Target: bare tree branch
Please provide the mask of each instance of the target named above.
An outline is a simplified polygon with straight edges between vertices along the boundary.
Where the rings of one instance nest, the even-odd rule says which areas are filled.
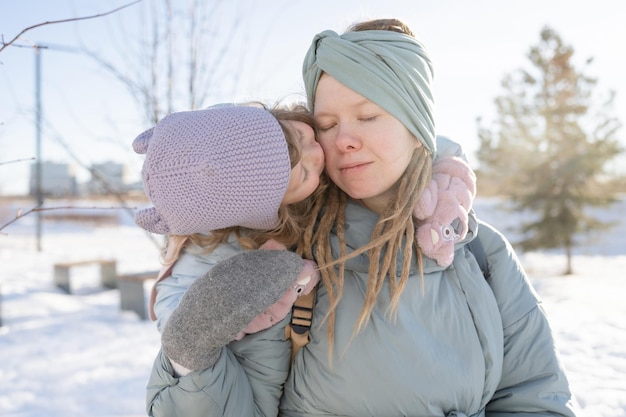
[[[117,210],[123,207],[87,207],[67,206],[47,207],[43,207],[40,205],[38,205],[26,211],[19,209],[15,217],[10,221],[0,226],[0,232],[7,227],[15,222],[21,218],[26,216],[34,212],[39,212],[56,210],[63,209],[73,209],[71,210],[79,209],[84,210],[82,209],[91,210],[95,209],[102,210]],[[0,233],[1,234],[5,233]]]
[[[94,50],[83,46],[83,53],[116,78],[138,105],[146,125],[153,126],[165,115],[177,111],[195,109],[208,105],[209,98],[220,96],[230,85],[234,89],[238,84],[238,75],[248,54],[232,54],[237,45],[244,42],[239,33],[246,30],[245,16],[249,16],[250,8],[241,6],[242,0],[236,2],[195,0],[180,2],[169,0],[152,0],[141,5],[145,12],[140,14],[132,36],[125,36],[122,22],[116,26],[112,41],[121,36],[125,41],[115,50],[122,58],[123,65],[119,64],[120,60],[112,60],[103,56],[101,50]],[[234,8],[234,4],[240,4],[240,8]],[[124,57],[126,51],[132,52]]]
[[[62,136],[58,131],[57,134],[53,137],[57,143],[61,145],[72,159],[80,166],[90,172],[91,176],[100,182],[100,185],[104,187],[108,194],[113,195],[120,204],[121,208],[125,210],[132,218],[137,207],[129,207],[121,192],[110,185],[106,178],[96,170],[86,164],[72,149],[62,138]],[[146,231],[146,235],[159,247],[161,246],[150,233]],[[50,125],[47,130],[57,130]]]
[[[5,162],[0,161],[0,165],[4,165],[12,163],[35,160],[37,158],[33,157],[29,157],[31,158],[24,158],[8,161],[3,161]]]
[[[12,39],[5,43],[3,38],[2,40],[0,49],[0,53],[7,47],[14,43],[18,39],[26,32],[41,26],[74,21],[78,21],[91,19],[101,17],[115,13],[118,11],[131,6],[142,1],[143,0],[136,0],[132,2],[107,12],[88,16],[73,18],[64,19],[44,22],[30,26],[24,29]]]

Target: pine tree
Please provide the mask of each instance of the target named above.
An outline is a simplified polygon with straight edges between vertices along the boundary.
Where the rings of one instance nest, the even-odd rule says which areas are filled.
[[[610,115],[614,96],[611,91],[596,113],[592,113],[593,95],[597,80],[577,71],[572,61],[574,49],[564,43],[555,30],[545,27],[538,45],[531,47],[527,56],[534,67],[530,70],[520,69],[504,77],[501,83],[504,93],[495,100],[497,114],[491,130],[478,123],[480,173],[479,180],[492,184],[510,203],[510,209],[526,215],[519,228],[522,238],[518,243],[523,250],[563,248],[567,257],[566,275],[573,273],[571,259],[573,247],[578,243],[577,238],[593,230],[599,230],[612,226],[589,214],[590,207],[607,207],[617,200],[616,177],[609,174],[609,163],[624,151],[615,137],[621,125],[618,119]],[[591,64],[592,60],[588,59],[585,64]]]

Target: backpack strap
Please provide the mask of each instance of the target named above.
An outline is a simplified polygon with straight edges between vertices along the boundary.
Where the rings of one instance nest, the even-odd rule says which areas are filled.
[[[317,285],[307,294],[305,294],[297,298],[292,308],[291,320],[288,326],[285,327],[285,337],[291,340],[292,349],[291,356],[292,363],[298,350],[309,342],[309,331],[312,323],[313,309],[316,297]]]
[[[482,272],[485,279],[487,280],[490,278],[490,274],[487,256],[481,241],[478,237],[476,237],[466,245],[467,247],[474,256]]]

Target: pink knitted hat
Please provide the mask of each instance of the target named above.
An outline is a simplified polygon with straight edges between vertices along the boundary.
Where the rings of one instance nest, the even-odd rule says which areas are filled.
[[[175,113],[168,115],[155,126],[139,135],[133,142],[133,148],[137,153],[146,155],[142,171],[144,190],[154,206],[137,212],[135,218],[136,224],[153,233],[185,235],[236,226],[258,229],[268,229],[278,226],[278,210],[287,188],[291,168],[290,159],[285,137],[279,122],[267,111],[261,108],[241,106],[223,106],[208,109]]]

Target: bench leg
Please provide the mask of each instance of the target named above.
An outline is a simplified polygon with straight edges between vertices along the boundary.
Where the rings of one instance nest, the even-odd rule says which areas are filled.
[[[69,272],[70,268],[63,266],[58,266],[58,265],[54,267],[54,279],[55,285],[59,288],[63,290],[67,293],[71,293]]]
[[[117,288],[117,279],[116,262],[114,261],[112,262],[103,262],[100,264],[101,282],[102,286],[109,288]]]
[[[134,311],[143,320],[147,320],[146,304],[145,301],[143,281],[120,280],[118,283],[120,293],[121,307],[121,311],[127,310]]]

